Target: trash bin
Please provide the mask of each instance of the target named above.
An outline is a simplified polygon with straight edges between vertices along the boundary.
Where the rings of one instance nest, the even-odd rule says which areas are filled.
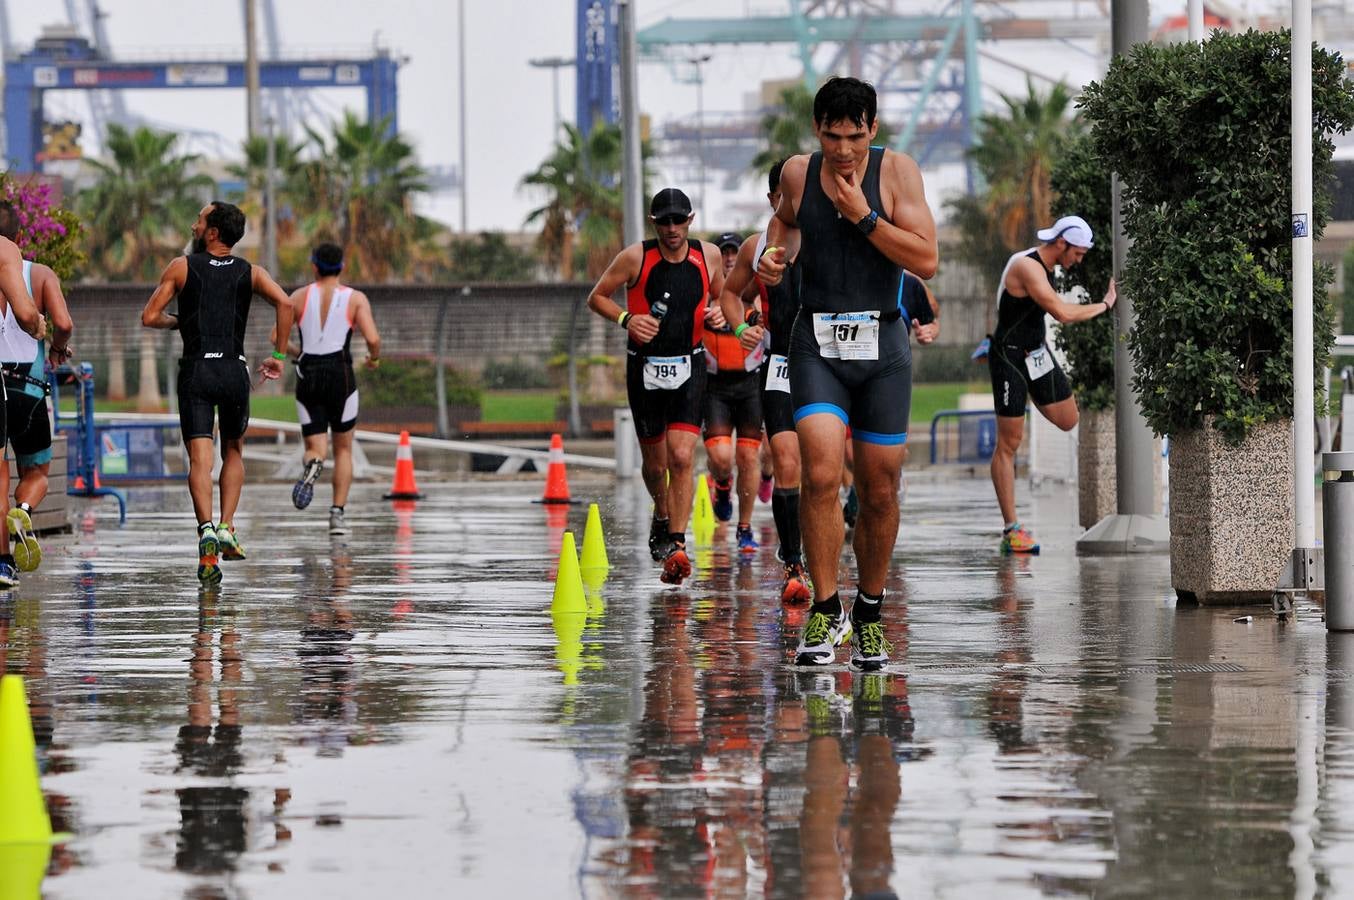
[[[1327,629],[1333,631],[1354,631],[1354,450],[1322,454],[1323,484],[1323,522]]]
[[[613,411],[613,431],[617,478],[624,479],[635,477],[640,471],[639,447],[631,410],[627,408],[618,408]]]

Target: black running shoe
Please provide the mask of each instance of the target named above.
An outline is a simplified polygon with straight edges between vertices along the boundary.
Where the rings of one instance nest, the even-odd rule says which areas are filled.
[[[651,524],[651,528],[648,542],[651,556],[655,562],[661,562],[667,553],[670,531],[668,519],[653,518]]]

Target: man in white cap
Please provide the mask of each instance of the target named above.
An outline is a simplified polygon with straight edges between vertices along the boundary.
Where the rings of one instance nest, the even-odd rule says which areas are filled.
[[[1015,456],[1023,440],[1026,403],[1030,399],[1046,419],[1064,431],[1071,431],[1078,423],[1078,409],[1067,378],[1046,344],[1045,314],[1051,315],[1060,325],[1085,321],[1109,311],[1117,300],[1113,279],[1102,302],[1086,304],[1064,302],[1054,288],[1054,270],[1060,265],[1064,270],[1079,263],[1093,244],[1092,229],[1080,216],[1070,215],[1058,219],[1053,226],[1036,232],[1043,245],[1010,257],[998,288],[998,324],[990,340],[989,362],[999,434],[991,465],[992,479],[1005,526],[1001,543],[1002,553],[1039,553],[1039,543],[1017,520],[1015,498]]]

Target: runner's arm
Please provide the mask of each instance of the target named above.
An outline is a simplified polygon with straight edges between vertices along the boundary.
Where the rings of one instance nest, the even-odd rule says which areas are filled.
[[[73,324],[58,276],[47,265],[35,264],[33,268],[34,280],[40,281],[41,287],[42,309],[50,320],[52,328],[50,336],[49,351],[59,360],[63,361],[70,356],[69,345],[73,332]]]
[[[1024,289],[1025,294],[1059,323],[1066,324],[1090,320],[1112,308],[1116,297],[1115,287],[1112,280],[1104,301],[1088,304],[1064,302],[1050,285],[1042,265],[1031,258],[1022,258],[1015,263],[1007,277],[1007,286],[1009,291],[1013,275],[1016,286]]]
[[[719,301],[725,320],[735,328],[746,320],[748,310],[752,305],[746,298],[750,288],[756,297],[754,275],[754,257],[760,236],[755,234],[745,240],[740,247],[735,265],[725,280]],[[739,338],[745,349],[749,349],[748,344],[755,346],[755,342],[761,339],[762,325],[748,327]]]
[[[45,322],[27,288],[22,275],[23,261],[17,246],[11,241],[5,240],[0,243],[0,290],[8,301],[17,322],[26,333],[38,339],[43,339]],[[0,303],[0,313],[5,308]]]
[[[369,300],[363,292],[355,291],[350,301],[357,301],[357,306],[354,312],[354,319],[353,324],[362,335],[366,344],[368,354],[366,363],[369,368],[376,368],[380,361],[381,339],[374,320]]]
[[[142,323],[144,327],[164,329],[177,329],[179,324],[177,317],[166,313],[167,306],[183,288],[186,282],[187,267],[186,258],[181,256],[172,260],[166,267],[142,314]]]
[[[642,244],[635,244],[626,248],[614,258],[594,287],[588,298],[589,310],[613,322],[619,322],[623,313],[629,317],[625,319],[625,329],[637,342],[642,344],[652,340],[659,330],[659,322],[648,314],[630,315],[612,298],[616,291],[635,282],[640,277],[643,260]]]
[[[887,151],[884,156],[884,176],[888,181],[887,198],[889,222],[881,215],[869,237],[871,244],[889,259],[924,280],[934,277],[938,264],[938,249],[935,222],[925,198],[924,185],[920,171],[914,160],[904,154]],[[867,208],[842,212],[844,216],[853,217],[857,223],[872,212]]]
[[[918,325],[915,332],[919,343],[923,345],[933,343],[940,333],[939,312],[939,305],[932,291],[927,283],[921,282],[932,314],[932,320],[925,325]]]
[[[797,199],[802,197],[809,156],[800,155],[790,158],[783,167],[780,184],[781,198],[776,211],[767,226],[767,249],[756,263],[758,276],[764,285],[770,286],[778,285],[783,274],[787,257],[784,249],[792,242],[798,247],[799,239],[799,229],[795,204]]]
[[[283,354],[287,352],[287,343],[293,323],[293,311],[291,299],[266,270],[259,266],[253,266],[251,270],[251,285],[253,292],[275,307],[276,323],[271,336],[275,352]]]

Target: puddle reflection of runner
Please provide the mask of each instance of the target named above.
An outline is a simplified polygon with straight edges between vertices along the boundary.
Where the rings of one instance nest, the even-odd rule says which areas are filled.
[[[318,757],[339,757],[352,740],[357,723],[356,683],[353,658],[349,646],[355,635],[353,613],[345,597],[352,583],[353,569],[351,553],[346,542],[335,540],[331,546],[331,567],[330,589],[327,594],[309,597],[306,602],[306,622],[300,631],[301,700],[299,706],[299,722],[314,726],[300,741],[305,745],[315,745]]]
[[[233,611],[221,611],[219,647],[220,681],[217,691],[217,718],[213,729],[212,692],[216,664],[215,629],[218,612],[214,593],[200,592],[198,623],[189,664],[187,724],[181,726],[175,748],[179,758],[178,771],[224,781],[238,773],[243,763],[241,748],[242,735],[237,690],[242,678],[242,657],[239,634],[234,630]],[[185,872],[207,874],[233,871],[236,859],[246,848],[246,833],[248,790],[238,787],[220,785],[179,788],[176,792],[180,804],[181,826],[175,854],[175,868]]]
[[[1002,755],[1029,752],[1038,748],[1024,737],[1023,705],[1028,686],[1028,674],[1024,666],[1033,660],[1026,605],[1031,601],[1019,597],[1019,575],[1029,571],[1029,558],[1022,556],[1000,558],[997,573],[999,591],[992,603],[999,616],[998,648],[994,660],[1000,665],[987,696],[987,728]]]

